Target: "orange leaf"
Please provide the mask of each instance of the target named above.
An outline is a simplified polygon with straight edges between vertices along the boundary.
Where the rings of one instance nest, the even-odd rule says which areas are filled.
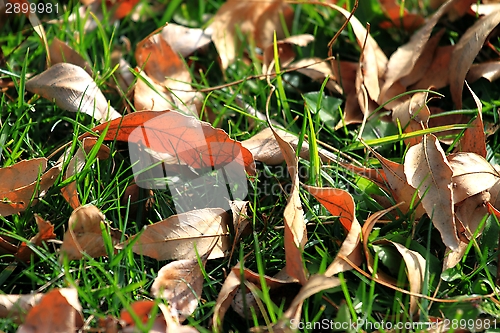
[[[132,113],[95,127],[92,131],[101,132],[109,127],[104,140],[115,140],[139,144],[157,152],[172,154],[180,160],[194,168],[213,167],[219,167],[234,162],[245,167],[248,173],[254,174],[254,163],[252,154],[238,142],[232,139],[221,129],[213,128],[209,123],[203,122],[193,117],[183,115],[175,111],[166,110],[162,112],[145,111]]]
[[[339,220],[348,232],[351,228],[352,223],[356,219],[354,214],[355,208],[354,201],[351,195],[347,192],[343,190],[334,188],[322,188],[310,186],[304,186],[306,190],[310,193],[334,216],[338,216]]]
[[[36,223],[37,223],[39,231],[34,237],[30,239],[30,243],[32,243],[36,246],[40,246],[44,241],[57,238],[54,232],[54,226],[50,222],[43,219],[36,214],[35,215]],[[31,255],[33,252],[27,245],[24,241],[20,246],[15,256],[17,260],[25,262],[29,262]]]

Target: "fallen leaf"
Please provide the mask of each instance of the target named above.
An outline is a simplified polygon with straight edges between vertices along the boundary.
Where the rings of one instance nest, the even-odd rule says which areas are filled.
[[[467,73],[489,34],[500,22],[500,11],[496,11],[488,16],[481,18],[471,27],[470,27],[460,39],[455,48],[452,54],[449,65],[449,69],[450,91],[453,102],[458,109],[462,109],[462,94],[463,86]]]
[[[270,126],[286,162],[288,171],[292,181],[292,186],[284,212],[284,241],[286,264],[285,268],[288,275],[299,280],[303,286],[307,280],[306,273],[302,256],[302,252],[307,241],[307,233],[306,224],[304,220],[304,215],[299,194],[298,159],[293,149],[289,143],[282,139],[270,124]]]
[[[490,202],[491,194],[487,191],[483,191],[467,198],[456,207],[456,217],[461,223],[464,228],[464,236],[470,241],[477,230],[479,226],[482,221],[489,213],[487,203]],[[481,229],[477,235],[481,235],[482,231]]]
[[[468,244],[462,241],[461,240],[457,250],[453,250],[448,247],[446,248],[446,252],[443,261],[443,271],[447,270],[447,269],[455,267],[462,259],[468,246]]]
[[[52,65],[59,63],[68,63],[73,64],[82,68],[90,75],[93,75],[92,70],[92,66],[79,54],[72,48],[62,41],[55,37],[52,42],[49,48],[51,63],[52,61]]]
[[[307,34],[303,34],[301,35],[295,35],[276,42],[276,46],[278,51],[278,56],[280,63],[280,67],[286,67],[291,64],[295,57],[294,46],[298,46],[305,47],[314,40],[314,36]],[[274,45],[275,44],[271,43],[264,49],[263,56],[262,73],[266,74],[274,69]]]
[[[418,219],[426,213],[423,206],[419,204],[418,196],[414,198],[417,200],[413,200],[416,190],[410,185],[409,185],[405,174],[403,165],[389,160],[385,158],[374,150],[371,150],[372,154],[380,161],[386,179],[394,199],[397,203],[404,202],[400,207],[402,213],[406,213],[410,210],[410,206],[415,212],[415,218]]]
[[[402,28],[407,31],[413,31],[423,24],[425,21],[421,15],[417,14],[413,14],[409,12],[406,8],[401,9],[401,5],[394,0],[381,0],[380,3],[382,9],[386,15],[390,20],[391,26],[398,28]],[[388,28],[389,26],[380,25],[384,28]]]
[[[100,125],[94,128],[93,132],[102,132],[108,127],[104,140],[117,140],[142,145],[154,151],[172,154],[179,160],[194,168],[215,167],[220,167],[230,163],[235,163],[245,168],[248,173],[254,174],[254,163],[252,154],[238,142],[232,139],[221,129],[215,129],[209,124],[192,117],[183,115],[175,111],[166,110],[162,112],[145,111],[132,113],[118,119]]]
[[[206,208],[192,211],[171,216],[165,220],[146,226],[143,232],[131,237],[131,239],[115,247],[122,250],[128,243],[133,242],[133,252],[144,255],[160,260],[170,260],[175,259],[179,260],[188,259],[196,258],[195,245],[198,255],[203,256],[215,243],[217,244],[211,253],[209,259],[219,258],[224,257],[226,252],[229,247],[229,235],[227,229],[230,222],[230,217],[223,209],[217,208]]]
[[[470,122],[470,117],[460,112],[461,113],[446,114],[447,111],[438,107],[431,106],[429,109],[432,117],[429,118],[428,127],[431,128],[441,126],[460,124],[466,124]],[[441,142],[450,145],[453,143],[458,135],[462,135],[462,129],[457,129],[455,130],[449,130],[441,132],[436,134]]]
[[[151,321],[153,321],[152,327],[147,331],[150,333],[163,333],[167,332],[167,325],[165,317],[161,314],[156,316],[156,318],[151,318],[151,313],[154,307],[158,306],[161,310],[161,304],[155,304],[155,302],[148,300],[143,301],[137,301],[131,304],[130,305],[130,309],[134,312],[135,316],[140,320],[142,324],[147,324]],[[123,333],[134,333],[139,331],[137,327],[134,318],[127,309],[122,309],[120,316],[120,322],[124,324],[125,327],[120,331]],[[163,310],[160,311],[163,313]]]
[[[486,143],[486,136],[484,130],[484,125],[482,115],[482,103],[466,82],[467,87],[472,95],[478,109],[478,113],[476,117],[472,122],[470,127],[466,128],[458,144],[457,149],[461,151],[470,152],[475,153],[485,158],[486,158],[487,154]]]
[[[422,78],[416,83],[407,88],[413,90],[420,89],[427,89],[432,86],[435,89],[440,89],[446,87],[449,83],[449,69],[448,67],[451,55],[456,45],[438,46],[435,52],[432,61],[430,61],[430,65],[427,70],[424,74]]]
[[[10,294],[0,295],[0,318],[8,318],[16,323],[20,323],[24,322],[26,314],[37,304],[38,304],[44,295],[40,293],[34,293],[36,294],[18,295]]]
[[[221,289],[219,293],[214,307],[214,311],[212,319],[213,325],[213,330],[216,332],[222,332],[222,325],[224,317],[232,302],[237,292],[241,282],[239,275],[232,269],[225,279]],[[235,266],[239,271],[239,263]]]
[[[77,290],[72,288],[61,288],[52,290],[45,294],[41,299],[38,304],[33,307],[28,313],[24,322],[18,329],[17,333],[42,333],[65,332],[73,332],[79,329],[83,326],[83,321],[82,308],[79,302]]]
[[[158,271],[158,275],[155,279],[151,287],[151,293],[154,297],[166,299],[171,308],[171,311],[177,314],[181,323],[195,311],[201,298],[204,280],[204,277],[197,259],[188,259],[186,260],[178,260],[170,263],[164,266]],[[202,261],[205,266],[207,256],[205,255]]]
[[[73,112],[82,112],[94,117],[94,118],[102,123],[111,119],[121,118],[120,114],[110,106],[108,106],[108,102],[94,81],[84,69],[78,66],[68,63],[58,63],[48,69],[40,74],[30,79],[26,83],[26,89],[47,99],[52,100],[61,108]]]
[[[390,95],[386,94],[392,86],[400,79],[410,74],[418,60],[422,55],[426,48],[425,47],[429,39],[433,29],[441,17],[451,9],[454,3],[461,0],[450,0],[442,6],[428,19],[427,23],[414,33],[408,43],[398,48],[391,56],[388,61],[385,76],[385,82],[381,88],[380,97],[377,101],[382,104],[397,95],[392,94]]]
[[[454,2],[452,7],[449,11],[448,16],[449,20],[454,21],[466,14],[470,10],[470,6],[477,1],[473,0],[460,0]],[[429,4],[430,4],[430,7],[434,9],[446,2],[446,0],[431,0]]]
[[[101,228],[105,228],[105,217],[98,208],[92,205],[85,205],[77,208],[73,211],[69,219],[68,225],[68,229],[64,235],[63,242],[61,249],[61,260],[65,255],[70,260],[78,260],[83,258],[83,252],[93,258],[99,257],[108,255],[107,254]],[[110,232],[109,236],[113,244],[117,244],[120,240],[121,236],[121,232],[117,229],[109,228]]]
[[[453,183],[453,199],[455,204],[459,203],[464,200],[472,196],[489,189],[498,181],[500,180],[500,175],[490,163],[483,157],[474,153],[456,153],[448,155],[448,161],[453,173],[452,179]]]
[[[476,81],[481,78],[483,78],[491,82],[498,79],[500,76],[500,61],[493,61],[491,62],[487,62],[479,64],[473,64],[470,68],[466,76],[466,80],[471,83]],[[500,3],[496,5],[500,5]]]
[[[139,111],[143,110],[158,111],[163,111],[172,108],[174,105],[172,98],[164,86],[157,84],[142,71],[138,68],[135,68],[139,76],[134,87],[134,107]]]
[[[54,232],[54,225],[40,217],[40,216],[36,214],[34,215],[38,228],[38,232],[35,236],[31,238],[29,242],[36,246],[41,246],[44,241],[57,238]],[[33,253],[30,247],[24,242],[19,246],[19,249],[15,255],[16,259],[23,262],[29,262]]]
[[[454,250],[458,249],[459,241],[455,224],[452,186],[452,178],[453,172],[439,143],[436,137],[432,135],[425,135],[422,142],[414,146],[410,147],[406,155],[404,165],[404,171],[409,184],[417,190],[423,206],[433,223],[440,233],[443,240],[444,244]]]
[[[343,89],[336,81],[345,82],[341,79],[336,77],[332,69],[327,62],[320,58],[305,58],[293,63],[288,66],[288,68],[297,68],[297,72],[305,75],[315,81],[323,83],[328,77],[328,80],[326,84],[326,88],[333,92],[341,94],[343,93]]]
[[[389,241],[392,245],[394,245],[398,251],[401,255],[405,263],[406,267],[406,272],[409,282],[410,288],[410,292],[415,293],[421,293],[425,279],[426,265],[426,261],[421,254],[415,251],[410,250],[400,244],[395,242]],[[410,296],[410,302],[409,313],[414,314],[418,309],[418,302],[417,304],[418,297],[414,296]]]
[[[276,0],[264,2],[243,2],[236,0],[229,0],[220,7],[213,19],[213,23],[210,26],[213,32],[212,36],[212,40],[220,56],[222,69],[225,70],[236,58],[241,44],[237,36],[238,30],[244,35],[249,36],[255,41],[258,47],[263,48],[272,43],[273,33],[276,30],[276,36],[278,40],[285,38],[279,17],[281,13],[287,16],[293,16],[288,4],[281,0]]]
[[[230,205],[233,217],[232,221],[233,221],[234,234],[234,238],[229,259],[230,262],[234,252],[238,248],[237,243],[240,239],[244,233],[248,233],[249,230],[251,230],[251,226],[249,224],[251,221],[247,214],[247,208],[249,201],[234,200],[236,201],[230,201],[229,204]]]
[[[182,56],[185,57],[191,54],[197,50],[204,47],[210,43],[211,43],[211,34],[206,30],[190,28],[175,24],[176,23],[170,23],[162,29],[161,36],[171,47],[174,52],[178,53]]]
[[[427,128],[430,115],[430,111],[427,106],[428,92],[419,92],[412,95],[411,98],[394,107],[392,114],[392,119],[395,124],[403,129],[404,133],[410,133]],[[405,144],[409,146],[416,145],[422,141],[422,137],[416,137],[404,140]]]
[[[36,204],[38,198],[44,196],[46,191],[53,185],[60,172],[60,165],[56,165],[44,173],[41,173],[47,168],[47,160],[44,158],[37,158],[35,159],[22,161],[11,166],[0,169],[0,178],[2,181],[0,184],[0,216],[8,216],[26,210],[33,197],[32,205]]]
[[[99,139],[92,137],[87,137],[82,140],[82,147],[79,147],[77,151],[68,164],[63,180],[65,180],[79,173],[84,167],[86,163],[87,156],[91,151]],[[60,189],[64,198],[74,210],[81,205],[78,196],[77,185],[76,180]],[[107,159],[110,154],[110,148],[101,144],[97,153],[97,158],[103,160]],[[58,161],[63,164],[67,154],[65,153]],[[71,148],[67,151],[71,150]]]

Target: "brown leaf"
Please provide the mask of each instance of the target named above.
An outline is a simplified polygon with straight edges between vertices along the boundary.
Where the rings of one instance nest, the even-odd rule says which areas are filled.
[[[400,244],[395,242],[389,241],[393,245],[394,245],[398,251],[401,255],[405,263],[406,267],[406,273],[408,277],[410,288],[410,292],[415,293],[421,293],[423,285],[425,279],[426,265],[426,261],[421,254],[415,251],[410,250]],[[414,314],[418,309],[418,302],[417,304],[418,297],[414,296],[410,296],[410,306],[409,310],[410,314]]]
[[[190,28],[175,24],[176,23],[168,23],[168,25],[163,28],[161,32],[161,36],[171,47],[174,52],[178,53],[182,56],[185,57],[191,54],[197,50],[204,47],[210,43],[211,43],[211,35],[206,30]]]
[[[420,92],[412,95],[412,97],[398,105],[393,109],[392,118],[393,122],[404,130],[404,133],[410,133],[427,128],[428,120],[429,122],[430,111],[426,104],[428,96],[427,92]],[[415,145],[421,142],[422,138],[420,137],[409,138],[404,140],[406,145]]]
[[[416,189],[417,189],[424,208],[435,226],[441,234],[444,244],[454,250],[458,248],[459,244],[455,223],[452,190],[452,178],[453,172],[436,137],[432,135],[425,135],[422,142],[414,146],[410,147],[405,158],[404,167],[404,171],[409,184]]]
[[[258,47],[263,48],[272,43],[273,32],[276,31],[278,40],[284,38],[284,34],[279,17],[280,13],[290,15],[290,6],[281,0],[276,0],[264,2],[249,2],[234,0],[229,0],[220,7],[213,19],[212,25],[210,26],[213,32],[212,36],[212,40],[220,56],[223,71],[235,60],[241,44],[237,37],[238,30],[244,35],[248,35],[255,40]]]
[[[453,200],[455,204],[459,203],[464,200],[472,196],[489,189],[498,181],[500,180],[500,176],[493,166],[485,159],[481,156],[473,153],[456,153],[448,156],[448,161],[453,173]]]
[[[307,46],[310,42],[314,41],[314,36],[307,34],[303,34],[301,35],[296,35],[277,41],[276,45],[278,50],[278,57],[280,62],[280,66],[285,67],[291,64],[295,57],[294,46],[299,46],[303,47]],[[274,69],[274,48],[274,44],[270,43],[266,48],[263,53],[263,59],[262,70],[263,74],[268,74],[268,71],[273,71]]]
[[[344,227],[348,234],[341,247],[339,254],[349,259],[358,266],[362,263],[362,258],[360,241],[361,227],[355,216],[355,205],[352,196],[347,192],[343,190],[334,188],[322,188],[304,185],[304,188],[310,193],[334,216],[338,216],[340,221]],[[338,273],[352,269],[353,268],[338,255],[327,269],[324,276],[330,277]]]
[[[67,63],[60,63],[54,65],[42,73],[32,78],[26,82],[26,89],[47,99],[54,100],[57,105],[63,109],[73,112],[82,112],[92,116],[101,123],[111,119],[121,118],[120,114],[110,106],[108,107],[108,102],[94,81],[84,69],[78,66]]]
[[[195,246],[198,253],[201,256],[208,252],[215,242],[217,244],[211,253],[209,259],[224,257],[226,251],[229,247],[229,235],[227,229],[230,222],[230,217],[223,209],[217,208],[207,208],[192,211],[171,216],[164,220],[145,227],[143,232],[134,236],[129,240],[124,243],[117,245],[116,248],[121,249],[129,243],[133,241],[133,252],[148,256],[158,260],[185,259],[191,259],[196,257]],[[139,238],[136,242],[134,238]]]
[[[410,209],[411,202],[415,202],[412,208],[415,210],[415,216],[418,220],[425,212],[423,206],[419,204],[415,206],[418,202],[418,196],[415,201],[412,199],[415,193],[415,189],[409,185],[404,172],[404,165],[388,160],[374,150],[370,150],[380,162],[384,171],[384,174],[394,199],[397,203],[404,202],[400,207],[400,208],[403,213],[407,213]]]
[[[140,76],[134,86],[134,107],[139,111],[143,110],[158,111],[168,110],[174,106],[172,98],[165,88],[161,85],[157,84],[142,71],[138,68],[136,68]]]
[[[449,114],[441,115],[447,111],[438,107],[437,107],[430,106],[429,109],[432,116],[429,120],[428,127],[431,128],[441,126],[460,124],[466,124],[470,122],[470,117],[462,113],[454,114]],[[462,130],[458,129],[454,130],[449,130],[441,132],[436,134],[441,142],[450,145],[453,143],[458,135],[462,135]]]
[[[55,239],[57,237],[54,233],[54,226],[50,222],[43,219],[36,214],[34,215],[38,228],[39,232],[32,238],[31,238],[29,242],[36,246],[41,246],[43,242],[51,239]],[[23,262],[29,262],[33,252],[29,246],[24,242],[20,245],[19,249],[15,255],[16,259]]]
[[[307,76],[313,80],[323,83],[327,77],[329,79],[326,84],[326,88],[333,92],[341,94],[343,93],[342,87],[333,80],[344,82],[335,76],[330,65],[321,58],[305,58],[293,63],[288,66],[288,68],[297,68],[298,72]]]
[[[448,68],[451,55],[456,45],[448,45],[446,46],[441,46],[436,49],[433,59],[430,63],[430,65],[427,70],[419,81],[413,85],[408,88],[412,90],[419,89],[427,89],[432,86],[435,89],[440,89],[446,87],[449,83],[449,68]]]
[[[203,287],[204,277],[197,259],[189,259],[187,260],[178,260],[170,263],[164,266],[158,271],[158,275],[154,281],[151,288],[151,293],[154,297],[166,299],[173,311],[179,315],[179,321],[182,322],[193,313],[196,309],[200,300]],[[201,259],[204,265],[206,262],[206,255],[205,260]]]
[[[382,9],[391,22],[390,26],[386,25],[381,25],[381,27],[386,28],[392,26],[398,28],[402,28],[407,31],[413,31],[423,24],[425,21],[423,17],[417,14],[411,14],[405,7],[402,12],[400,4],[393,0],[381,0],[380,3]]]
[[[214,307],[214,311],[212,319],[213,324],[213,328],[215,332],[220,332],[222,328],[222,324],[225,314],[229,308],[236,294],[241,283],[239,276],[233,268],[230,272],[226,278],[219,293]],[[235,266],[239,269],[239,264]]]
[[[473,120],[470,127],[466,128],[463,135],[458,144],[457,149],[461,151],[470,152],[475,153],[485,158],[486,158],[487,154],[486,145],[486,136],[484,130],[484,126],[482,116],[482,103],[466,82],[467,87],[471,93],[474,100],[478,109],[478,113],[477,117]]]
[[[299,194],[298,159],[293,149],[289,143],[282,139],[280,135],[270,126],[286,162],[287,166],[292,182],[292,188],[288,198],[284,213],[284,226],[285,224],[284,236],[286,264],[286,272],[292,277],[298,279],[302,285],[307,281],[302,254],[307,238],[307,233],[306,224],[304,220],[304,215]]]
[[[229,258],[229,262],[230,261],[237,247],[236,245],[245,232],[247,235],[252,228],[249,224],[251,221],[247,214],[247,208],[249,201],[243,201],[237,200],[229,202],[233,217],[232,222],[234,230],[234,238]]]
[[[449,67],[450,92],[454,103],[458,109],[462,109],[462,94],[463,86],[467,73],[489,34],[500,22],[500,11],[495,12],[478,20],[473,26],[469,28],[456,45],[450,60]]]
[[[442,6],[428,19],[427,23],[416,32],[412,36],[408,43],[398,48],[396,52],[392,54],[387,64],[387,68],[385,74],[385,81],[381,89],[379,101],[380,105],[396,95],[392,94],[387,96],[387,93],[392,86],[400,79],[410,74],[418,60],[426,49],[425,47],[429,39],[434,27],[442,16],[451,9],[452,5],[459,0],[450,0]]]
[[[62,180],[65,180],[80,172],[84,167],[86,163],[86,157],[98,141],[98,139],[94,137],[87,137],[82,140],[82,147],[79,147],[77,151],[70,161],[64,176]],[[78,196],[76,180],[60,189],[64,198],[74,210],[81,205]],[[97,158],[104,160],[108,158],[110,154],[110,149],[105,145],[100,145],[97,154]],[[58,160],[62,164],[67,155],[66,153]],[[67,154],[71,149],[69,147]]]
[[[476,194],[464,200],[461,204],[456,207],[456,217],[461,223],[464,228],[464,236],[470,241],[478,228],[483,219],[489,214],[487,203],[490,202],[491,195],[488,191],[484,191]],[[478,231],[478,236],[481,235],[482,230]]]
[[[178,112],[169,110],[161,112],[145,111],[132,113],[108,123],[102,124],[94,128],[93,132],[101,132],[108,128],[104,140],[115,140],[139,144],[157,152],[162,152],[174,155],[179,160],[195,168],[214,167],[220,167],[232,162],[241,165],[250,173],[254,174],[254,163],[252,154],[238,142],[232,139],[221,129],[215,129],[210,124],[200,121],[194,117],[186,116]]]
[[[363,74],[363,82],[366,87],[370,98],[375,101],[379,100],[380,90],[379,82],[384,74],[387,63],[387,58],[374,39],[367,32],[363,24],[353,15],[349,21],[351,25],[359,46],[363,48],[364,45],[363,54],[361,55],[362,63],[361,63]],[[350,12],[338,6],[331,4],[330,6],[343,14],[348,19],[350,15]]]
[[[64,288],[52,290],[43,296],[37,305],[32,308],[27,315],[25,321],[18,329],[17,333],[42,333],[65,332],[73,332],[83,326],[83,322],[82,309],[78,299],[78,294],[76,289]]]
[[[20,295],[0,295],[0,318],[8,318],[16,323],[20,323],[24,322],[25,316],[35,305],[39,303],[41,299],[44,295],[40,293],[34,293],[36,294]]]
[[[59,63],[68,63],[73,64],[82,68],[90,75],[93,75],[92,70],[92,66],[79,54],[72,48],[62,41],[55,37],[52,42],[49,48],[50,58],[53,65]]]
[[[33,205],[37,203],[37,198],[42,197],[45,193],[54,183],[60,171],[60,165],[56,165],[40,176],[38,180],[39,173],[41,173],[47,168],[47,160],[44,158],[37,158],[35,159],[22,161],[11,166],[0,169],[0,179],[2,179],[0,186],[0,216],[8,216],[26,210],[32,197],[34,198],[32,202]]]
[[[493,61],[491,62],[487,62],[479,64],[473,64],[467,74],[466,79],[470,83],[474,82],[481,78],[483,78],[491,82],[492,82],[500,77],[500,61]],[[500,5],[500,3],[496,5]]]
[[[85,205],[77,208],[73,211],[69,219],[68,228],[64,236],[61,248],[61,261],[64,255],[67,255],[69,260],[78,260],[83,258],[83,252],[94,258],[108,255],[107,254],[102,234],[101,228],[105,226],[105,217],[98,208],[92,205]],[[109,228],[110,232],[110,238],[115,245],[120,241],[121,233],[118,229]]]

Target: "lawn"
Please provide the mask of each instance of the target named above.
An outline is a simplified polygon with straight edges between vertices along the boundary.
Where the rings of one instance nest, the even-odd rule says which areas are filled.
[[[0,327],[2,332],[228,332],[253,331],[286,332],[410,332],[415,331],[500,332],[499,270],[500,190],[499,84],[495,79],[500,75],[500,5],[486,1],[346,0],[334,1],[200,1],[132,0],[75,2],[0,0]]]

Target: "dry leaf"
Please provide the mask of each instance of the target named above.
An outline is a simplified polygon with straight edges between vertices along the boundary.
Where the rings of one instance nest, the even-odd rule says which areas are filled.
[[[195,246],[197,253],[201,256],[208,252],[215,242],[217,244],[211,253],[209,259],[224,257],[227,250],[230,244],[228,231],[227,229],[230,222],[230,217],[223,209],[217,208],[207,208],[174,215],[164,220],[145,227],[143,232],[134,236],[127,242],[117,245],[116,248],[121,249],[129,243],[133,241],[133,252],[144,255],[160,260],[183,259],[191,259],[196,257]],[[133,240],[138,237],[138,240]]]
[[[380,96],[378,102],[382,104],[395,96],[393,93],[387,94],[390,88],[400,79],[410,74],[418,60],[426,49],[426,45],[434,27],[442,16],[449,11],[455,2],[460,0],[451,0],[439,8],[430,18],[424,26],[414,33],[408,43],[398,48],[396,52],[392,54],[387,64],[387,68],[385,74],[385,81],[381,89]]]
[[[290,276],[299,280],[301,284],[305,284],[307,280],[302,256],[302,252],[307,241],[307,233],[306,224],[304,220],[304,214],[299,195],[298,160],[293,149],[289,143],[282,139],[280,135],[270,126],[286,162],[287,166],[292,182],[292,188],[288,198],[284,213],[284,223],[285,227],[284,236],[286,264],[286,271]]]
[[[239,287],[241,283],[239,275],[235,271],[235,269],[232,269],[226,278],[219,293],[214,307],[214,311],[212,319],[213,324],[213,328],[215,332],[222,332],[222,324],[225,314],[229,308]],[[235,267],[239,272],[239,263]]]
[[[453,172],[436,137],[432,135],[425,135],[422,142],[414,146],[410,147],[406,155],[404,165],[404,171],[409,184],[417,190],[423,206],[435,226],[441,234],[444,244],[454,250],[458,249],[459,241],[455,225],[453,193],[452,192],[452,178]]]
[[[103,238],[101,228],[105,226],[105,217],[98,208],[92,205],[85,205],[77,208],[73,211],[69,219],[68,225],[68,229],[65,234],[61,248],[61,260],[63,255],[67,255],[69,260],[78,260],[83,258],[83,252],[93,258],[99,257],[107,255],[106,249]],[[109,228],[110,232],[110,238],[115,245],[120,241],[121,233],[118,229]]]
[[[500,176],[493,166],[485,159],[481,156],[473,153],[456,153],[448,156],[448,161],[453,173],[453,199],[455,204],[459,203],[467,198],[489,189],[500,179]]]
[[[425,279],[426,265],[426,261],[421,254],[415,251],[410,250],[400,244],[395,242],[389,241],[392,245],[393,244],[401,255],[405,263],[406,267],[406,272],[408,277],[410,288],[410,292],[415,293],[421,293],[423,285]],[[418,309],[418,302],[417,304],[418,297],[414,296],[410,296],[410,306],[409,310],[410,314],[414,314]]]
[[[44,295],[40,293],[35,294],[19,295],[0,295],[0,318],[8,318],[16,323],[20,323],[24,322],[25,316],[35,305],[39,303],[41,299]]]
[[[450,92],[454,103],[458,109],[462,109],[462,94],[463,86],[467,73],[489,34],[500,22],[500,11],[497,11],[487,16],[479,19],[473,26],[469,28],[456,45],[450,60],[449,67]]]
[[[82,309],[78,299],[78,293],[76,289],[64,288],[52,290],[44,295],[36,306],[29,311],[23,324],[18,329],[17,333],[43,333],[66,332],[74,332],[83,326],[83,322]]]
[[[392,119],[395,124],[403,129],[405,133],[410,133],[427,128],[428,120],[429,122],[430,111],[426,104],[428,96],[428,92],[420,92],[412,95],[411,98],[394,107],[392,114]],[[420,137],[409,138],[404,140],[406,145],[415,145],[421,142],[422,138]]]
[[[211,34],[207,30],[188,28],[174,23],[170,23],[162,29],[161,36],[171,47],[173,51],[185,57],[191,54],[197,50],[206,46],[211,42]]]
[[[80,172],[84,167],[86,163],[86,157],[98,141],[98,139],[93,137],[87,137],[82,140],[82,147],[79,147],[77,151],[70,161],[64,176],[63,180],[65,180]],[[73,209],[75,209],[81,205],[78,196],[76,180],[60,189],[63,196]],[[110,154],[110,149],[105,145],[101,144],[97,153],[97,158],[104,160],[108,158]],[[61,164],[67,156],[66,152],[59,160]],[[67,154],[71,149],[69,147]]]
[[[179,321],[182,322],[193,313],[196,309],[200,300],[203,287],[204,277],[197,259],[189,259],[187,260],[178,260],[170,263],[164,266],[158,271],[158,275],[154,281],[151,288],[151,293],[154,297],[166,299],[171,307],[171,311],[179,317]],[[205,260],[201,259],[204,265],[206,262],[206,255]]]
[[[470,152],[475,153],[485,158],[486,158],[487,154],[486,145],[486,136],[484,130],[484,126],[482,116],[482,103],[466,82],[467,87],[471,93],[478,109],[478,113],[477,117],[473,120],[471,124],[472,126],[467,128],[461,138],[457,147],[461,151]]]
[[[38,228],[39,232],[32,238],[28,241],[35,246],[41,246],[44,241],[57,238],[54,232],[54,226],[50,222],[43,219],[36,214],[34,215]],[[29,262],[33,253],[33,252],[24,241],[20,246],[19,249],[15,255],[16,259],[23,262]]]
[[[305,58],[293,63],[288,66],[288,68],[297,68],[298,72],[307,76],[313,80],[320,82],[324,82],[326,78],[329,78],[326,84],[326,88],[333,92],[341,94],[343,93],[343,89],[335,80],[344,82],[335,76],[330,65],[321,58]]]
[[[492,61],[494,62],[489,62],[478,64],[473,64],[467,74],[466,80],[471,83],[476,81],[481,78],[483,78],[491,82],[492,82],[500,77],[500,61]],[[500,6],[500,2],[498,5]]]
[[[223,71],[236,59],[237,53],[240,48],[240,43],[237,37],[238,30],[244,35],[248,35],[255,40],[257,46],[263,48],[272,43],[273,37],[273,32],[276,31],[276,37],[279,40],[285,37],[283,32],[279,15],[284,13],[285,19],[292,16],[293,12],[288,4],[281,0],[276,0],[264,2],[248,2],[236,0],[229,0],[221,6],[214,17],[212,25],[210,26],[213,32],[212,36],[212,40],[220,56]]]
[[[167,325],[165,317],[161,315],[157,315],[157,317],[152,320],[150,314],[152,310],[156,305],[153,301],[145,300],[147,301],[137,301],[129,305],[131,309],[135,314],[137,318],[138,317],[142,324],[146,324],[153,320],[153,325],[148,332],[151,333],[163,333],[167,332]],[[120,316],[120,322],[127,326],[120,332],[125,333],[134,333],[138,332],[135,321],[127,309],[122,309]],[[162,304],[158,304],[159,307]]]
[[[456,217],[461,223],[464,229],[464,235],[467,240],[471,240],[474,234],[478,228],[483,219],[489,214],[487,203],[490,202],[491,195],[488,191],[484,191],[476,194],[464,200],[461,204],[457,205],[456,210]],[[477,235],[481,235],[482,230],[480,230]]]
[[[394,0],[381,0],[380,3],[382,9],[386,15],[390,20],[390,25],[381,24],[380,26],[383,28],[387,28],[391,27],[402,28],[407,31],[413,31],[423,24],[426,20],[420,15],[410,13],[405,7],[401,12],[401,5]]]
[[[11,166],[0,169],[0,179],[2,180],[0,184],[0,216],[8,216],[26,210],[31,199],[34,198],[32,202],[33,205],[37,203],[37,198],[42,197],[45,193],[54,183],[61,170],[59,165],[54,166],[45,173],[41,174],[47,167],[47,160],[44,158],[37,158],[35,159],[22,161]],[[38,178],[39,174],[41,175],[39,180]]]
[[[341,247],[338,253],[349,259],[358,266],[363,262],[360,243],[361,227],[355,216],[355,205],[352,196],[347,192],[343,190],[334,188],[322,188],[304,185],[304,188],[310,193],[334,216],[338,216],[341,223],[344,227],[348,234]],[[324,276],[330,277],[336,274],[353,269],[350,265],[339,256],[337,256],[327,269]]]
[[[108,128],[104,140],[115,140],[138,144],[146,147],[156,152],[173,154],[179,160],[195,168],[213,167],[217,168],[232,163],[243,166],[249,173],[254,174],[254,163],[252,154],[238,142],[231,139],[223,130],[214,128],[208,123],[202,122],[193,117],[183,115],[175,111],[167,111],[160,112],[146,111],[132,113],[108,123],[102,124],[94,128],[93,132],[101,132]]]
[[[419,200],[417,196],[414,201],[413,198],[416,190],[411,186],[409,185],[404,172],[404,165],[388,160],[374,150],[370,150],[380,162],[384,171],[385,178],[389,186],[394,199],[397,203],[404,202],[400,207],[402,213],[406,213],[410,210],[410,206],[413,201],[413,208],[415,211],[415,218],[419,218],[426,213],[422,205],[418,204]]]
[[[135,68],[139,75],[134,87],[134,106],[136,110],[163,111],[172,108],[174,105],[172,98],[165,88],[161,85],[157,84],[142,71],[138,68]]]
[[[234,238],[229,259],[230,262],[234,252],[238,247],[236,246],[238,242],[244,233],[248,233],[251,228],[249,224],[251,221],[247,214],[247,208],[249,201],[244,201],[237,200],[231,201],[229,203],[232,212],[233,218]]]
[[[67,63],[60,63],[54,65],[42,73],[32,78],[26,82],[26,89],[47,99],[54,100],[57,105],[63,109],[74,112],[82,112],[92,116],[101,123],[111,119],[121,118],[120,114],[110,106],[108,108],[108,102],[94,81],[84,69],[78,66]]]
[[[288,67],[295,58],[294,45],[303,47],[307,46],[310,42],[314,41],[314,36],[307,34],[303,34],[301,35],[296,35],[277,41],[276,45],[278,52],[278,56],[280,63],[280,67]],[[270,44],[266,48],[263,53],[263,57],[262,74],[268,74],[268,72],[274,70],[274,44]]]
[[[79,54],[72,48],[62,41],[55,37],[52,43],[49,48],[51,63],[52,61],[52,65],[59,63],[68,63],[73,64],[82,68],[90,75],[93,75],[92,70],[92,66]]]
[[[456,45],[449,45],[445,46],[437,47],[433,59],[430,63],[430,65],[427,70],[419,81],[413,85],[408,88],[412,90],[419,89],[427,89],[432,86],[435,89],[440,89],[446,87],[449,83],[449,68],[448,68],[451,55]]]

